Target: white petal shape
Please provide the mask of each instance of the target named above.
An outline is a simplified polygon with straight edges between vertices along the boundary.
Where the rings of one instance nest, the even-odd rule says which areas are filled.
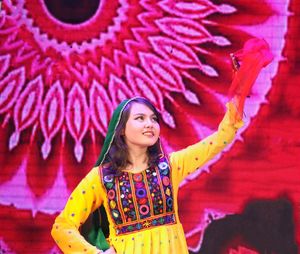
[[[83,90],[78,84],[79,83],[75,83],[72,88],[68,95],[67,101],[66,112],[66,122],[69,130],[71,134],[75,139],[76,140],[81,140],[85,134],[86,131],[88,126],[89,118],[89,112],[87,103],[84,91]]]
[[[30,114],[30,112],[33,107],[34,101],[35,103],[35,98],[36,94],[35,91],[31,91],[28,95],[24,103],[23,108],[21,112],[21,121],[24,121]]]
[[[68,129],[71,135],[75,141],[74,154],[78,162],[80,162],[82,158],[83,152],[83,148],[81,142],[87,131],[89,124],[89,120],[90,116],[85,94],[83,89],[76,82],[72,88],[68,95],[67,99],[66,114],[66,121]]]
[[[44,159],[47,158],[51,150],[51,141],[54,136],[59,132],[63,123],[64,117],[65,112],[64,93],[63,89],[59,81],[56,81],[54,85],[51,86],[45,97],[40,116],[40,124],[45,140],[44,144],[42,146],[42,154]]]
[[[82,144],[79,142],[75,144],[74,150],[74,154],[76,158],[77,162],[81,162],[81,161],[83,157],[83,152],[84,152]]]
[[[9,140],[9,150],[11,150],[17,146],[19,142],[20,134],[20,132],[19,131],[15,131],[11,136]]]
[[[6,20],[6,15],[4,15],[3,11],[0,11],[0,27],[1,29],[4,25]],[[2,5],[2,2],[1,3]]]
[[[0,114],[9,111],[14,104],[16,102],[23,87],[25,82],[25,69],[23,68],[19,68],[17,69],[12,71],[8,73],[8,74],[5,78],[0,81]]]
[[[163,96],[161,92],[155,84],[155,82],[147,76],[144,72],[137,68],[129,65],[127,65],[126,68],[126,75],[128,82],[128,84],[130,84],[132,89],[136,95],[140,95],[144,97],[149,99],[158,109],[161,112],[163,120],[166,124],[172,128],[175,128],[175,124],[174,119],[164,108],[163,100]]]
[[[140,52],[139,55],[143,68],[144,68],[151,78],[163,88],[169,91],[178,92],[185,90],[185,87],[183,83],[180,75],[176,69],[168,62],[164,60],[161,59],[153,54]]]
[[[218,73],[212,66],[208,65],[204,65],[203,63],[202,67],[202,71],[206,74],[211,77],[216,77],[220,75]]]
[[[213,36],[213,41],[216,45],[221,46],[230,46],[231,44],[231,42],[226,38],[222,36]]]
[[[234,6],[227,4],[222,4],[218,6],[217,7],[218,12],[222,13],[223,14],[232,14],[236,12],[237,10]]]
[[[8,55],[1,55],[0,58],[0,78],[1,80],[4,74],[8,69],[10,61],[10,55],[6,54]]]
[[[110,118],[112,114],[113,110],[113,106],[105,88],[95,80],[94,79],[90,90],[89,93],[90,109],[91,119],[94,125],[99,132],[104,136],[106,135],[107,130]]]
[[[155,21],[158,26],[161,30],[161,31],[179,41],[189,44],[198,44],[203,43],[209,41],[211,41],[211,36],[209,32],[201,25],[199,23],[192,20],[181,18],[171,18],[167,17],[165,18],[159,19]]]
[[[43,84],[41,75],[39,76],[30,82],[29,82],[24,90],[20,95],[14,109],[14,119],[15,125],[17,130],[23,130],[33,124],[36,120],[41,109],[42,105],[42,100],[44,84]]]
[[[47,159],[48,155],[49,156],[51,149],[51,144],[48,140],[44,142],[41,148],[42,156],[44,160]]]
[[[173,65],[182,68],[186,69],[191,68],[200,68],[201,70],[201,63],[198,58],[197,56],[191,48],[183,43],[166,37],[158,36],[152,36],[154,37],[149,37],[149,40],[155,52],[156,52]]]
[[[185,18],[193,19],[197,19],[204,18],[209,15],[217,11],[217,7],[208,1],[194,0],[190,2],[186,1],[181,1],[165,0],[158,3],[158,5],[165,11],[173,15],[174,15]]]
[[[171,128],[176,128],[176,125],[173,117],[169,112],[165,111],[163,111],[162,113],[161,111],[162,118],[164,122],[168,124]]]
[[[189,90],[185,90],[187,91],[184,91],[184,95],[187,100],[188,101],[193,104],[200,105],[199,98],[198,100],[197,95]]]
[[[161,100],[162,102],[162,95],[158,88],[155,84],[155,82],[146,75],[143,71],[138,68],[128,65],[126,67],[126,76],[128,84],[130,84],[131,87],[134,92],[134,94],[144,96],[144,97],[149,99],[154,105],[158,105]]]

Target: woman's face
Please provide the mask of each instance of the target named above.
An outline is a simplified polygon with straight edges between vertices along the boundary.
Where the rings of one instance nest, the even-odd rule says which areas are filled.
[[[132,103],[128,119],[125,126],[124,132],[124,136],[125,142],[129,148],[146,148],[153,145],[157,142],[160,132],[160,128],[157,117],[151,109],[145,105],[140,103]]]

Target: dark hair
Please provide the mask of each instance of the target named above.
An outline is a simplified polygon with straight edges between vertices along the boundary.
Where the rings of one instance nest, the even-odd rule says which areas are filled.
[[[137,97],[132,100],[126,105],[121,114],[120,120],[117,126],[112,144],[105,158],[104,162],[110,164],[108,174],[119,175],[124,168],[131,162],[128,159],[128,148],[123,137],[122,133],[125,127],[129,117],[132,104],[137,103],[146,105],[150,109],[151,109],[157,118],[159,123],[160,114],[152,103],[146,99],[141,97]],[[149,160],[148,161],[148,166],[150,167],[155,165],[159,158],[162,153],[159,138],[156,143],[148,148],[147,151]]]

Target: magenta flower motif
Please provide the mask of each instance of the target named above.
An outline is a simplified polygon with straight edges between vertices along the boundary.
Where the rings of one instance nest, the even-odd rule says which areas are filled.
[[[160,1],[136,0],[90,0],[71,8],[64,6],[61,1],[38,0],[24,0],[16,1],[4,0],[0,14],[0,162],[1,166],[0,185],[0,205],[5,206],[13,205],[17,209],[29,210],[34,216],[38,213],[53,214],[61,210],[71,190],[93,165],[100,151],[113,110],[123,99],[138,95],[144,96],[156,105],[162,115],[162,130],[164,147],[168,152],[182,148],[213,132],[225,111],[224,105],[227,100],[227,92],[231,79],[231,66],[229,54],[239,49],[248,38],[255,36],[258,29],[269,43],[276,56],[276,60],[260,77],[246,106],[247,119],[255,117],[261,104],[266,101],[266,95],[271,87],[271,78],[275,75],[283,46],[288,14],[288,0],[277,3],[269,1],[253,1],[253,5],[249,7],[249,1],[239,1],[234,4],[221,3],[217,5],[208,0],[164,0]],[[187,238],[192,239],[189,244],[193,250],[197,250],[201,241],[201,233],[206,224],[205,218],[212,213],[219,217],[229,211],[223,209],[219,212],[214,208],[206,207],[208,212],[203,211],[196,220],[196,228],[186,224]],[[252,6],[259,6],[259,16]],[[207,165],[206,171],[219,157]],[[193,180],[200,171],[188,179]],[[244,130],[250,125],[247,121]]]

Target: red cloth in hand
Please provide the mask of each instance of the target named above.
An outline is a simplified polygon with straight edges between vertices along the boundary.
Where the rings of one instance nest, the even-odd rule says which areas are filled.
[[[233,80],[229,90],[229,97],[232,98],[237,95],[242,100],[244,100],[249,93],[261,69],[269,64],[273,59],[273,55],[270,50],[269,46],[265,40],[256,38],[254,38],[249,40],[245,43],[243,48],[233,54],[239,63],[241,67],[235,72]]]

